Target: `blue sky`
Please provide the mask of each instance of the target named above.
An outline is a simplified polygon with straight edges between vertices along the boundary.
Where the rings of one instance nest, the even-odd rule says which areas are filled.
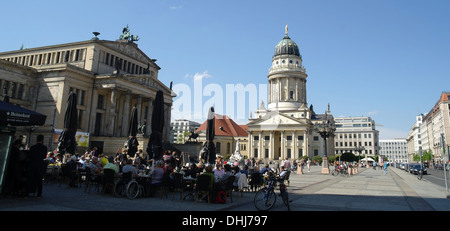
[[[333,116],[370,116],[380,125],[380,139],[406,137],[418,114],[427,113],[438,100],[442,91],[450,91],[449,71],[450,57],[450,0],[378,0],[252,1],[174,0],[84,1],[43,1],[9,1],[2,3],[0,10],[0,24],[2,28],[0,51],[18,50],[22,44],[28,48],[87,40],[91,39],[93,30],[100,32],[99,39],[117,40],[127,23],[132,34],[139,36],[138,46],[150,57],[156,59],[160,67],[159,78],[163,83],[186,84],[193,87],[193,76],[203,76],[203,85],[216,84],[225,88],[226,84],[267,84],[267,76],[275,45],[283,38],[285,25],[289,24],[289,35],[299,46],[308,77],[307,82],[307,99],[317,113],[323,113],[330,102]],[[250,109],[259,106],[259,102],[245,108],[247,117]],[[204,96],[202,104],[208,101],[208,96]],[[246,120],[239,120],[238,123],[245,124]]]

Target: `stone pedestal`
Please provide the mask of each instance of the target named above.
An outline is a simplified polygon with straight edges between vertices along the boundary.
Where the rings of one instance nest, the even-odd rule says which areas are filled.
[[[320,173],[325,174],[330,174],[329,166],[328,165],[328,161],[327,157],[323,157],[322,168],[322,172]]]
[[[303,169],[301,165],[300,164],[297,168],[297,174],[303,174]]]

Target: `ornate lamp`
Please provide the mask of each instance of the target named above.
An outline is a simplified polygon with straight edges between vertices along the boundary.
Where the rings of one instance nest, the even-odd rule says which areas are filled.
[[[318,123],[314,125],[314,129],[315,129],[317,133],[319,133],[324,140],[324,151],[325,149],[322,165],[322,173],[326,174],[330,173],[328,165],[327,150],[327,138],[334,135],[335,129],[336,131],[336,126],[334,122],[329,120],[328,118],[328,114],[326,111],[325,116],[325,117],[322,121],[322,123]]]

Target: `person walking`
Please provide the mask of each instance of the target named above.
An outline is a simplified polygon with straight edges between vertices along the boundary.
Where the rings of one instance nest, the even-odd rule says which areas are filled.
[[[311,161],[308,157],[307,162],[307,167],[309,173],[310,171],[310,167]]]
[[[383,163],[384,169],[384,174],[387,175],[387,162],[385,162]]]
[[[39,199],[42,195],[43,180],[44,172],[46,168],[44,160],[47,154],[47,147],[43,144],[44,138],[42,134],[37,136],[36,144],[30,147],[30,157],[29,155],[30,162],[28,178],[27,190],[24,195],[26,198],[30,192],[37,192],[37,196]]]

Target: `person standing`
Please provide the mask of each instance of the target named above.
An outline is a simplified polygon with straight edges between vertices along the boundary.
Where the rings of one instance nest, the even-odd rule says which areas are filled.
[[[29,192],[37,192],[37,196],[39,199],[42,195],[42,183],[44,172],[46,168],[44,160],[47,154],[47,147],[43,143],[44,139],[44,135],[37,135],[37,143],[30,148],[30,157],[29,155],[30,162],[28,180],[28,187],[26,192],[24,196],[27,197]]]
[[[310,171],[310,167],[311,161],[308,157],[307,162],[307,167],[309,173]]]

